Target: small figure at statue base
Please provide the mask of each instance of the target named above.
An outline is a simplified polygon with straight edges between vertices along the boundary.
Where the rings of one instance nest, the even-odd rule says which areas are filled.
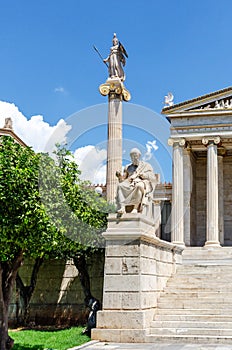
[[[96,318],[97,312],[100,308],[100,303],[96,298],[92,297],[91,297],[89,301],[88,308],[89,306],[90,312],[88,318],[87,324],[86,328],[82,331],[82,335],[83,334],[90,336],[91,336],[91,330],[92,328],[96,328]]]

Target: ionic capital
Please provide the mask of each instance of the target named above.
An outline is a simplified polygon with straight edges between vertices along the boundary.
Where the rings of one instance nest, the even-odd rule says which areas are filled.
[[[219,136],[215,136],[213,137],[205,137],[202,139],[202,143],[206,146],[213,143],[213,144],[218,145],[221,143],[221,138]]]
[[[169,138],[168,140],[168,144],[169,146],[173,146],[174,144],[178,144],[178,145],[183,147],[184,145],[185,147],[186,141],[184,138],[175,139],[173,138]]]
[[[131,98],[130,92],[128,91],[120,80],[115,78],[116,79],[108,79],[105,83],[100,85],[99,88],[101,95],[106,96],[108,95],[110,99],[120,99],[125,101],[129,101]]]
[[[160,206],[161,203],[161,199],[153,199],[153,204],[156,206]]]

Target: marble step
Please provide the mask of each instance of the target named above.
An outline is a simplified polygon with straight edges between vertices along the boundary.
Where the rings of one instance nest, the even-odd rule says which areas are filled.
[[[186,270],[188,271],[182,270],[178,271],[177,274],[179,276],[198,276],[201,278],[203,278],[207,276],[213,276],[216,274],[223,277],[223,276],[225,276],[220,274],[224,274],[225,268],[225,266],[223,269],[219,269],[215,270],[208,269],[203,271],[201,270],[198,271],[194,269],[195,270]],[[227,274],[231,276],[232,275],[232,271],[229,267],[229,269],[226,268]]]
[[[212,304],[211,307],[207,309],[203,306],[202,308],[169,308],[171,307],[163,308],[157,308],[156,310],[156,314],[154,315],[184,315],[217,315],[231,316],[232,314],[232,310],[228,308],[223,309],[221,308],[213,308]]]
[[[161,293],[182,293],[180,292],[187,293],[192,293],[190,292],[197,293],[197,292],[204,293],[221,293],[225,292],[226,289],[229,295],[230,294],[232,293],[232,288],[229,288],[223,284],[224,285],[213,287],[204,287],[200,288],[197,286],[191,286],[187,285],[183,287],[182,287],[179,285],[171,287],[165,287],[163,292]]]
[[[159,299],[157,306],[158,308],[175,309],[204,309],[208,309],[208,310],[212,309],[216,310],[217,309],[224,311],[227,310],[231,310],[232,313],[232,299],[230,303],[223,301],[219,301],[211,302],[208,300],[204,301],[200,300],[195,301],[189,300],[174,300],[170,299],[170,301],[165,300],[161,301]]]
[[[158,335],[154,335],[150,334],[146,336],[146,342],[149,343],[161,342],[164,343],[189,343],[198,344],[196,343],[205,344],[232,344],[232,336],[223,336],[211,335],[213,336],[205,335],[164,335],[166,336]],[[194,350],[197,350],[197,347],[195,347]]]
[[[198,290],[194,291],[190,289],[191,290],[185,291],[187,290],[180,290],[176,292],[168,291],[170,290],[161,293],[160,298],[170,298],[174,297],[174,298],[178,297],[183,298],[208,298],[229,298],[227,299],[231,298],[232,300],[232,292],[226,292],[225,289],[224,289],[220,291],[206,291]]]
[[[208,322],[232,322],[232,314],[228,315],[202,314],[177,314],[173,314],[167,313],[169,314],[156,314],[154,317],[154,321],[173,321],[177,322],[181,321]]]
[[[170,279],[168,282],[173,282],[177,283],[177,281],[190,282],[196,282],[194,283],[201,281],[202,283],[205,282],[214,282],[218,281],[220,283],[225,283],[229,282],[232,286],[232,282],[231,280],[232,276],[232,272],[230,275],[229,272],[226,276],[222,275],[225,273],[223,272],[220,273],[210,274],[201,275],[196,273],[197,274],[184,274],[180,275],[180,274],[177,275],[175,280]]]
[[[179,328],[175,327],[171,328],[162,328],[164,327],[158,328],[150,328],[150,334],[158,336],[161,335],[165,336],[168,335],[197,335],[216,336],[214,335],[227,337],[228,336],[232,337],[232,327],[231,329],[211,328],[195,328],[197,327],[192,328],[188,328],[183,326],[184,327]]]
[[[229,293],[229,295],[223,295],[225,296],[220,295],[215,297],[216,296],[197,296],[189,295],[178,294],[180,295],[174,294],[176,295],[168,296],[162,296],[160,297],[158,302],[158,306],[160,306],[160,303],[166,302],[167,304],[174,303],[185,302],[189,304],[190,302],[193,306],[197,303],[204,303],[211,304],[211,308],[214,304],[218,305],[221,305],[225,303],[226,303],[232,307],[232,297]]]
[[[151,322],[151,327],[152,329],[161,328],[165,328],[180,329],[187,328],[187,329],[191,328],[214,329],[228,329],[232,331],[232,322],[228,321],[212,322],[214,321],[202,321],[196,320],[198,321],[180,320],[171,321],[169,320],[167,321],[163,320],[159,321],[155,320]]]
[[[230,246],[230,249],[226,250],[221,250],[221,249],[213,251],[194,250],[190,250],[190,252],[188,249],[184,251],[182,256],[183,258],[183,265],[188,265],[189,263],[197,265],[199,264],[204,265],[231,265],[232,263],[232,250]]]
[[[198,281],[196,280],[189,280],[191,279],[185,280],[178,279],[174,281],[169,281],[166,286],[166,288],[170,288],[171,289],[177,287],[185,289],[187,288],[189,289],[190,287],[194,288],[198,287],[199,289],[204,288],[209,288],[213,289],[218,287],[222,287],[227,288],[230,290],[232,289],[232,282],[229,282],[217,280],[215,279],[214,281],[210,280],[208,281],[199,279]]]

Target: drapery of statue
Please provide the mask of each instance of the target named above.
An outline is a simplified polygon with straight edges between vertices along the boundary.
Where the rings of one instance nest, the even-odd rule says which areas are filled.
[[[114,33],[113,39],[112,41],[113,45],[110,49],[110,53],[108,57],[102,61],[106,62],[104,63],[108,62],[108,68],[109,76],[110,78],[114,78],[118,77],[121,81],[125,81],[125,76],[124,71],[121,65],[125,66],[126,60],[127,57],[128,59],[128,55],[123,45],[121,44],[116,36],[116,33]]]
[[[149,195],[152,195],[156,185],[157,180],[152,167],[149,163],[140,160],[141,152],[137,148],[133,148],[130,152],[131,159],[132,163],[125,167],[123,175],[118,171],[116,175],[119,181],[117,188],[116,203],[117,201],[118,208],[117,212],[120,214],[123,214],[127,212],[136,213],[142,213],[144,206],[148,205]]]
[[[128,55],[124,47],[118,39],[115,32],[112,41],[112,45],[110,49],[110,52],[107,58],[103,59],[103,62],[107,65],[108,69],[108,78],[105,83],[100,85],[99,90],[103,96],[112,95],[117,97],[121,96],[124,101],[129,101],[131,98],[130,92],[126,89],[123,83],[125,80],[125,74],[123,68],[126,63],[126,58],[128,58]]]

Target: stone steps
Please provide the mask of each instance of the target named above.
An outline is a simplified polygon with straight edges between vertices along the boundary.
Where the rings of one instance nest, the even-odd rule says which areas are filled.
[[[217,327],[211,328],[190,328],[184,327],[184,323],[183,326],[178,327],[166,328],[161,328],[155,327],[157,328],[151,328],[151,330],[150,334],[153,335],[159,336],[160,335],[193,335],[197,336],[201,335],[212,336],[216,334],[218,336],[228,336],[232,337],[232,329],[216,328]]]
[[[188,289],[196,288],[200,290],[204,288],[205,288],[209,289],[213,291],[217,288],[221,289],[224,288],[224,291],[227,286],[227,288],[226,290],[231,290],[232,288],[232,284],[231,282],[216,280],[215,278],[215,281],[206,281],[198,280],[197,282],[197,278],[195,281],[187,281],[178,279],[177,282],[177,283],[172,282],[168,283],[167,287],[165,289],[166,292],[168,286],[168,290],[170,291],[175,288]],[[183,287],[181,287],[181,284],[183,284]]]
[[[227,315],[223,313],[223,315],[207,314],[180,314],[174,314],[170,313],[166,314],[162,313],[164,314],[155,315],[154,319],[156,320],[154,321],[176,321],[174,322],[182,321],[189,322],[187,321],[202,322],[232,322],[232,314]]]
[[[199,321],[201,320],[194,321],[184,320],[184,329],[200,329],[198,328],[205,329],[224,329],[229,330],[232,334],[232,322],[230,321]],[[176,329],[176,332],[180,332],[178,331],[183,328],[183,320],[176,320],[172,321],[168,320],[168,321],[161,320],[161,321],[156,320],[151,323],[152,330],[161,329],[161,328],[165,329],[169,328]]]
[[[177,271],[176,275],[172,276],[161,294],[157,304],[157,311],[151,323],[147,338],[150,342],[159,340],[161,341],[186,342],[225,343],[232,342],[232,248],[204,249],[206,248],[191,248],[185,250],[183,254],[183,264]]]
[[[219,302],[216,304],[209,302],[202,301],[190,300],[177,301],[173,300],[172,303],[169,301],[163,301],[158,303],[158,308],[162,308],[173,309],[175,310],[176,308],[181,309],[192,309],[193,307],[193,303],[195,303],[194,308],[196,309],[200,309],[204,308],[208,310],[211,308],[215,309],[213,310],[219,309],[223,310],[227,310],[227,309],[232,311],[232,301],[229,305],[227,302]],[[170,306],[171,304],[171,308]]]
[[[164,291],[164,292],[161,293],[161,298],[164,294],[163,293],[171,294],[170,289],[172,290],[174,294],[184,293],[188,294],[195,293],[202,293],[200,294],[206,293],[210,294],[213,293],[217,294],[218,293],[225,293],[225,286],[218,286],[214,288],[202,286],[201,285],[200,292],[198,287],[185,286],[182,288],[179,286],[178,286],[173,287],[168,289],[166,287]],[[227,290],[230,295],[232,294],[232,292],[231,288],[228,288]]]
[[[232,337],[230,336],[220,336],[216,335],[212,336],[204,335],[167,335],[161,336],[163,335],[156,335],[150,334],[146,336],[146,342],[149,343],[161,342],[162,343],[179,343],[208,344],[232,344]]]
[[[210,290],[206,291],[198,291],[200,290],[192,291],[191,289],[187,291],[186,290],[182,291],[181,288],[179,291],[175,291],[171,292],[169,291],[161,294],[160,299],[161,301],[163,297],[164,298],[173,298],[171,297],[178,298],[203,298],[201,299],[208,298],[215,298],[232,299],[232,292],[225,292],[223,288],[221,291],[214,291]]]
[[[158,307],[157,310],[157,314],[156,312],[155,317],[158,315],[204,315],[224,315],[228,316],[232,315],[231,309],[225,308],[227,309],[220,309],[222,308],[216,309],[215,310],[211,304],[211,308],[210,309],[200,308],[190,308],[173,308],[171,309],[167,307],[168,308],[162,308]]]

